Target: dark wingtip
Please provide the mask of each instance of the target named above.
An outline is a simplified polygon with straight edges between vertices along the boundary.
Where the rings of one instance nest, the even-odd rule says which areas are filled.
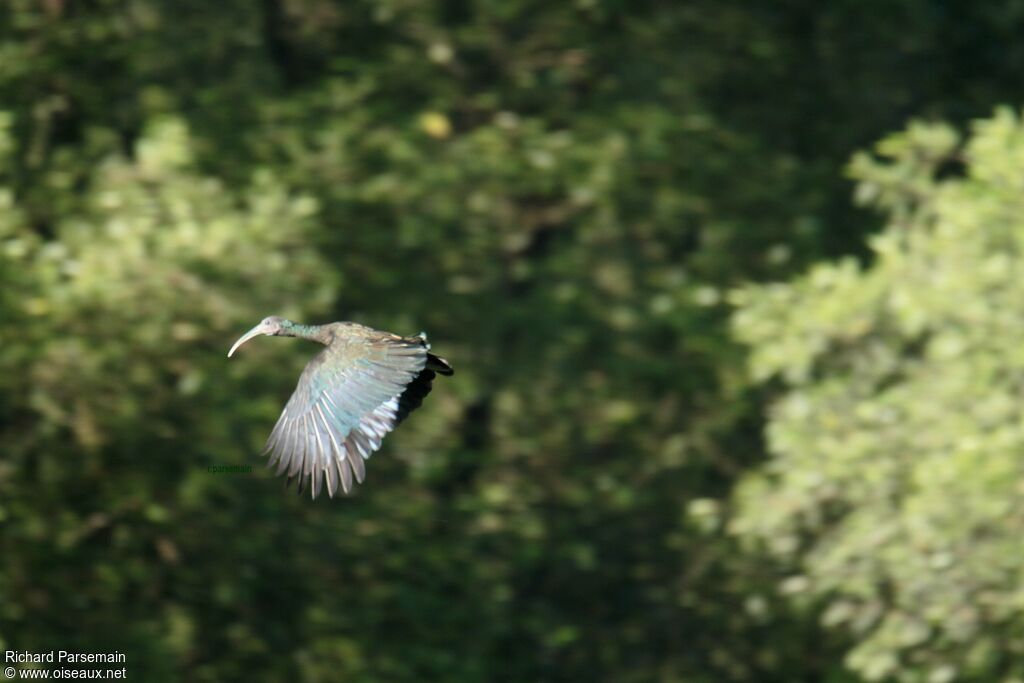
[[[396,415],[396,424],[401,423],[413,411],[422,405],[423,400],[430,392],[432,388],[432,382],[436,375],[434,371],[424,368],[411,383],[407,385],[405,391],[398,397],[398,409]]]

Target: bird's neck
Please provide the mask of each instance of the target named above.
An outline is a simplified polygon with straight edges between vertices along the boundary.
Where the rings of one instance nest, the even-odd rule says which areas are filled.
[[[281,335],[283,336],[296,337],[318,342],[327,345],[330,340],[330,335],[326,325],[309,325],[288,321],[288,323],[282,326]]]

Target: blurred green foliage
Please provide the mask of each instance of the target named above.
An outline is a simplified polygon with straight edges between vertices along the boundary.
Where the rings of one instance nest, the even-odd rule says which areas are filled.
[[[123,651],[135,680],[472,681],[850,681],[866,678],[1010,680],[1020,608],[1012,591],[1012,503],[1012,337],[1012,260],[1016,122],[998,117],[966,151],[972,180],[935,182],[935,171],[956,171],[956,134],[925,125],[883,148],[893,163],[854,162],[862,197],[889,212],[893,225],[865,247],[878,219],[851,206],[848,157],[914,115],[963,122],[1019,95],[1024,8],[1016,2],[735,2],[412,0],[11,0],[0,7],[0,648]],[[252,463],[312,348],[298,341],[262,340],[228,363],[223,355],[238,333],[270,313],[313,322],[345,318],[408,334],[424,329],[457,369],[369,463],[367,483],[351,499],[329,502],[286,497],[269,472],[214,477],[208,466]],[[738,328],[759,377],[785,376],[781,407],[823,393],[867,411],[818,425],[824,403],[801,416],[771,413],[769,469],[743,485],[734,517],[733,485],[764,462],[762,407],[781,387],[750,382],[746,349],[731,340],[728,292],[745,282],[783,281],[822,259],[845,256],[875,263],[816,266],[795,284],[742,289]],[[817,472],[839,507],[797,480]],[[953,491],[981,506],[969,514],[943,500]],[[904,514],[882,489],[922,508]],[[905,519],[926,547],[906,547]],[[929,389],[911,379],[932,367]]]
[[[884,231],[872,239],[873,265],[862,269],[850,260],[818,266],[793,283],[741,290],[736,324],[740,336],[751,345],[753,372],[762,377],[782,375],[790,387],[774,406],[768,428],[769,445],[775,456],[763,476],[744,483],[734,529],[792,563],[798,571],[784,583],[790,593],[827,596],[826,625],[847,627],[859,641],[846,661],[866,679],[937,683],[945,681],[1006,681],[1024,678],[1024,458],[1024,428],[1020,408],[1024,374],[1024,318],[1018,310],[1024,291],[1018,274],[1024,249],[1024,125],[1015,113],[1003,108],[995,117],[978,123],[966,144],[947,126],[917,124],[877,145],[878,158],[860,154],[851,165],[862,201],[884,208],[891,219]],[[947,164],[967,165],[954,174],[942,173]]]

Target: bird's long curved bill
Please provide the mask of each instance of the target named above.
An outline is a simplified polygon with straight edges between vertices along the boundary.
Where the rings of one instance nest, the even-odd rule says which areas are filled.
[[[261,327],[258,325],[246,333],[236,341],[229,351],[227,355],[230,358],[237,349],[249,340],[261,334]]]

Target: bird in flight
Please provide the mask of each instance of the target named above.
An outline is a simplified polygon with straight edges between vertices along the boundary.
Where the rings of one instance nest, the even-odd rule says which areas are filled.
[[[260,335],[297,337],[318,342],[326,346],[306,366],[292,395],[285,406],[267,441],[264,453],[270,453],[269,467],[277,464],[277,475],[286,474],[288,482],[298,477],[300,493],[309,482],[312,497],[316,498],[324,486],[332,499],[339,490],[349,494],[354,481],[361,483],[365,476],[364,460],[379,448],[384,437],[421,404],[437,374],[449,376],[455,372],[447,361],[431,353],[425,332],[413,337],[404,337],[351,322],[337,322],[320,325],[306,325],[270,315],[236,341],[228,353],[228,358],[248,340]]]

